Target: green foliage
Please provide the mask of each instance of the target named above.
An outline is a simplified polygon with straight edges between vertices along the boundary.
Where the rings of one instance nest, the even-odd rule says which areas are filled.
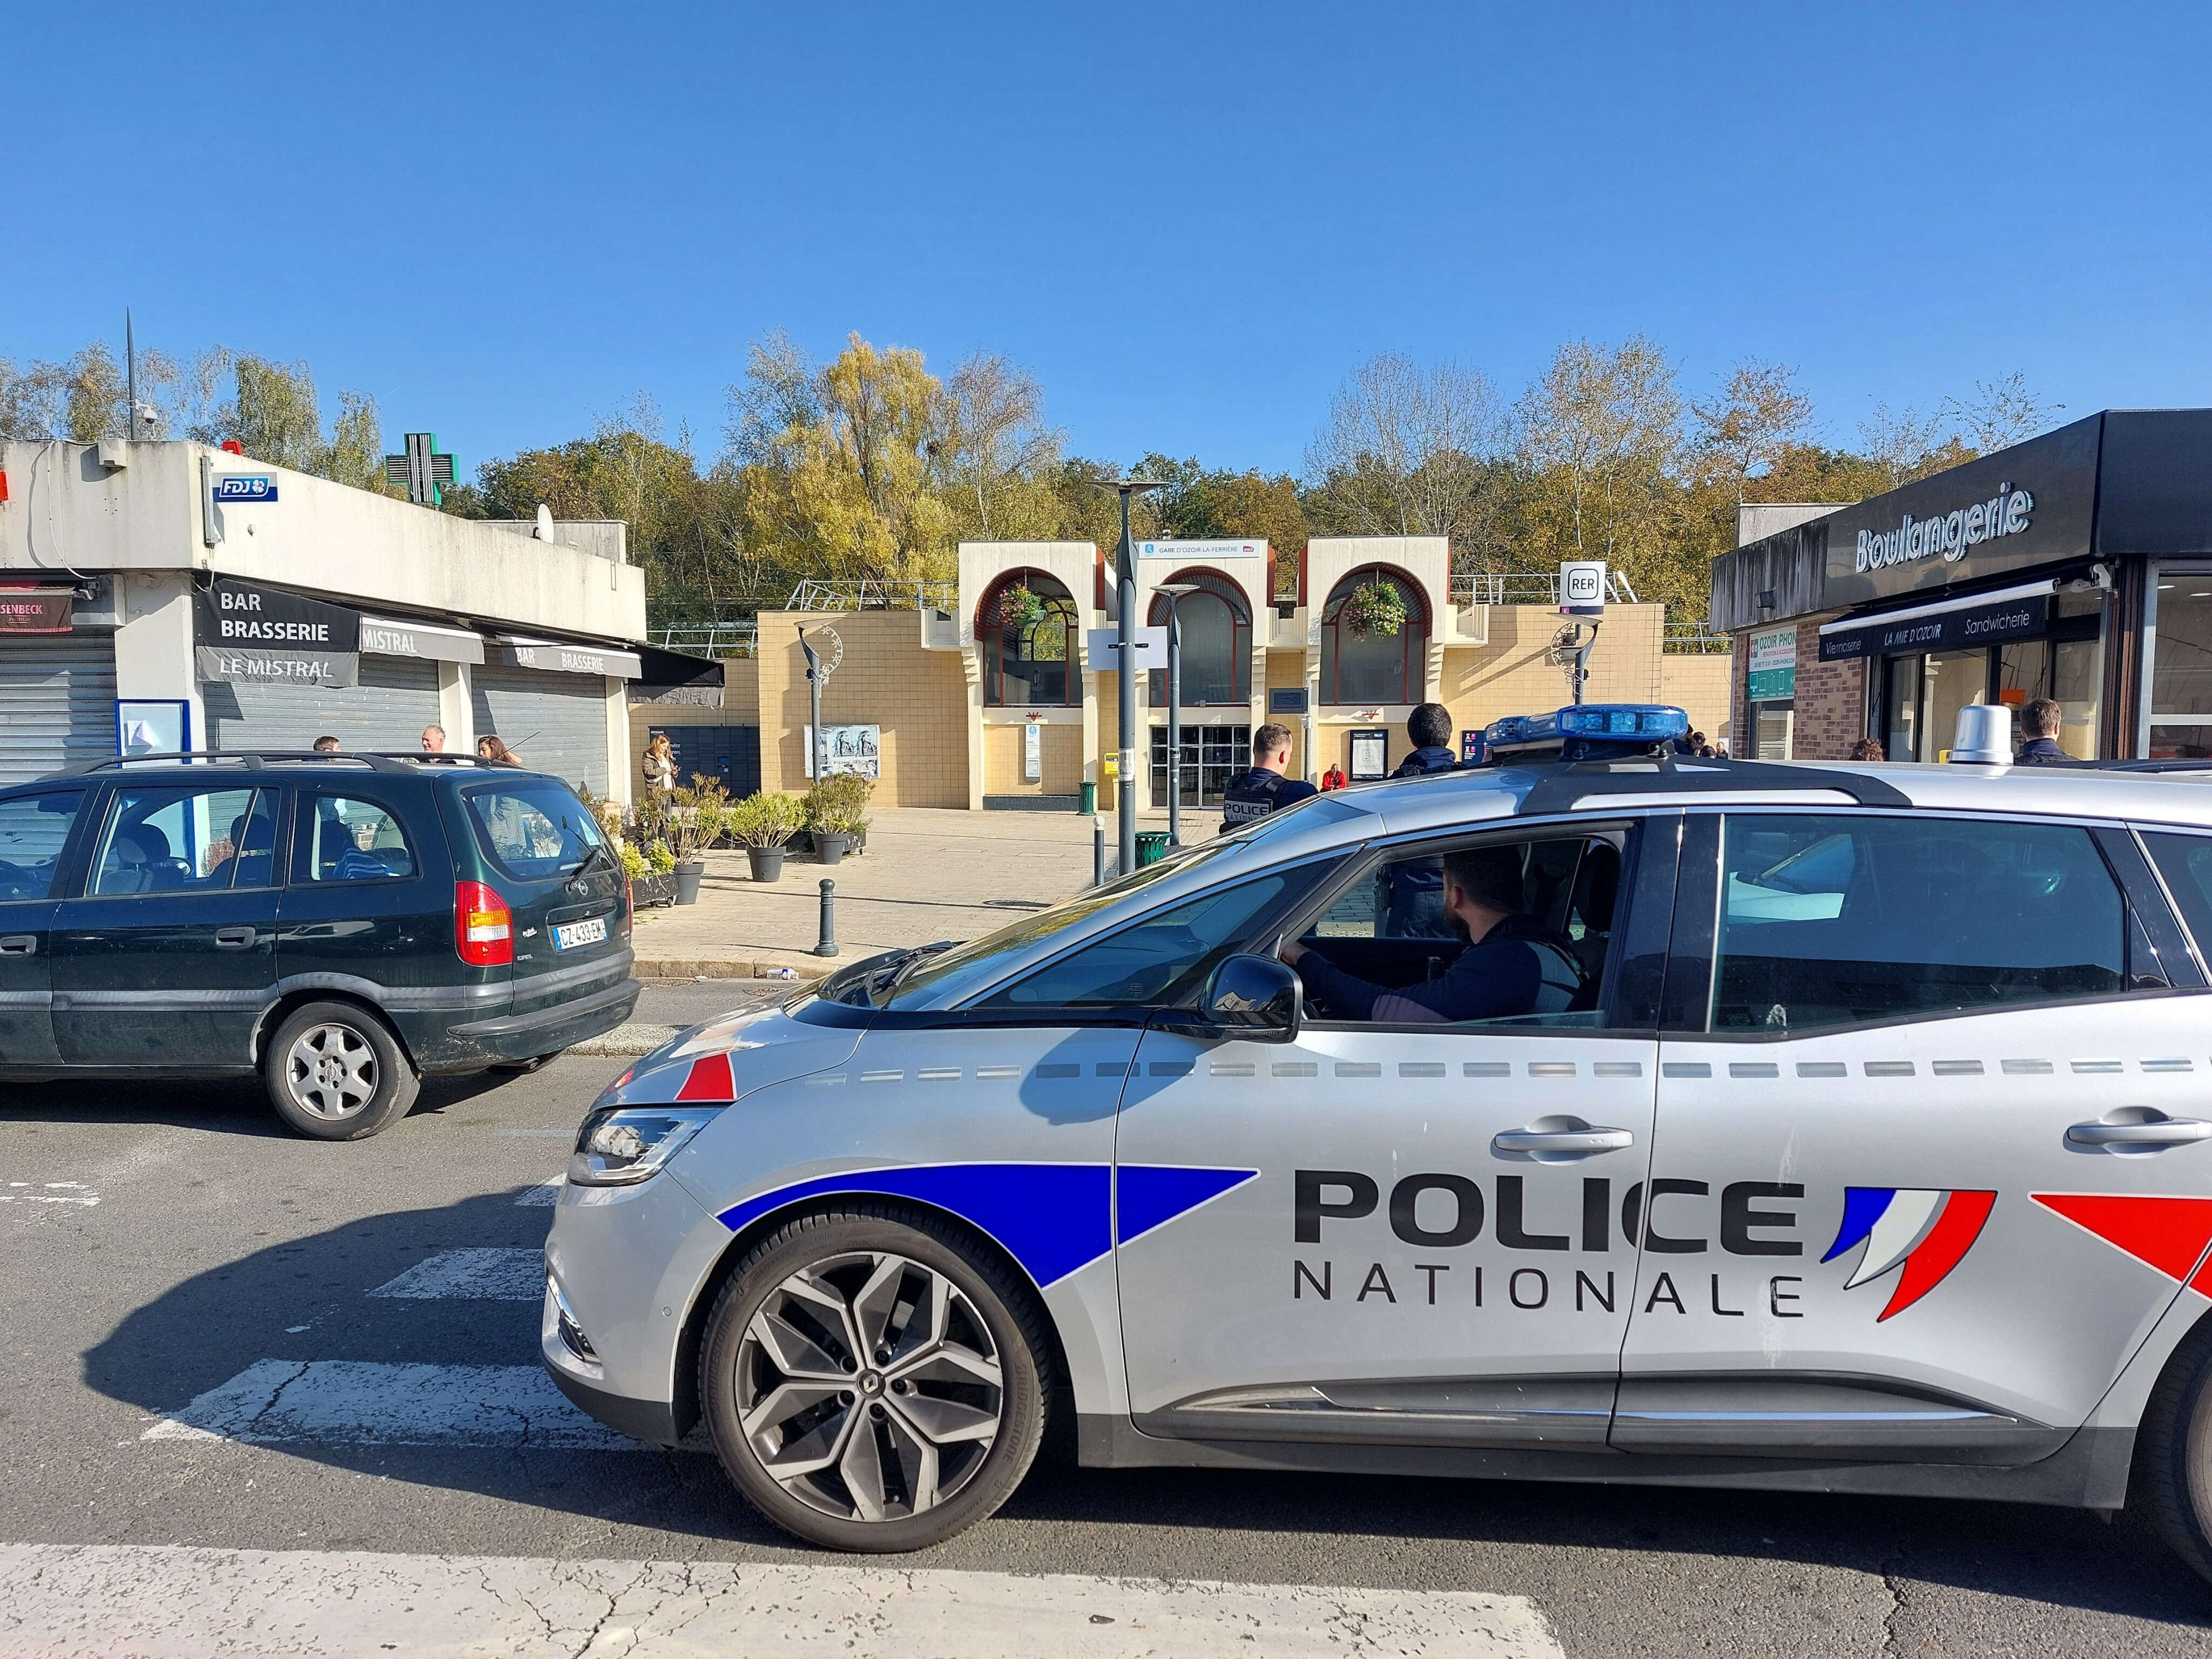
[[[648,866],[646,858],[635,845],[624,842],[620,847],[619,858],[626,876],[633,882],[643,878],[648,874]]]
[[[875,781],[858,773],[836,773],[814,781],[804,800],[806,825],[814,831],[855,836],[864,833],[869,823],[866,810],[875,789]]]
[[[735,843],[749,848],[769,848],[784,846],[804,824],[802,803],[787,794],[763,792],[731,805],[723,820],[726,831]]]
[[[645,860],[650,869],[654,874],[665,874],[673,871],[679,861],[665,841],[654,840],[645,848]]]
[[[1358,585],[1345,599],[1339,611],[1339,621],[1356,636],[1364,638],[1372,635],[1395,638],[1400,632],[1407,615],[1406,602],[1395,584],[1386,580],[1370,580]]]

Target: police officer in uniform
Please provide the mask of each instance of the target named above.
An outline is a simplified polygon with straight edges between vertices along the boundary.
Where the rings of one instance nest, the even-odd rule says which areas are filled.
[[[1569,1012],[1583,988],[1583,973],[1569,943],[1522,911],[1522,861],[1518,848],[1469,848],[1444,855],[1442,871],[1445,913],[1453,931],[1468,945],[1441,977],[1393,990],[1360,980],[1297,941],[1284,941],[1279,954],[1297,969],[1307,990],[1337,1019],[1407,1022],[1455,1022]]]
[[[1458,763],[1449,745],[1453,728],[1451,714],[1443,705],[1430,702],[1417,706],[1407,719],[1407,730],[1414,748],[1390,775],[1401,778],[1452,770]]]
[[[1229,781],[1224,791],[1224,833],[1237,830],[1319,793],[1312,784],[1285,775],[1291,744],[1291,728],[1278,722],[1261,726],[1253,735],[1253,767]]]

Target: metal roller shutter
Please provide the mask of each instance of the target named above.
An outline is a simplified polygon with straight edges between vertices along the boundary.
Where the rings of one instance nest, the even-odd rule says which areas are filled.
[[[70,635],[15,636],[0,642],[0,784],[19,783],[52,773],[69,764],[100,759],[116,754],[115,673],[111,635],[87,633]]]
[[[416,751],[424,726],[440,721],[436,664],[422,659],[365,655],[360,660],[358,684],[353,687],[307,688],[265,683],[207,683],[202,688],[213,747],[228,750],[307,750],[319,735],[335,735],[346,750]]]
[[[526,766],[550,773],[603,795],[608,793],[608,732],[605,681],[598,678],[485,665],[472,669],[473,706],[477,735],[496,734],[513,749]]]

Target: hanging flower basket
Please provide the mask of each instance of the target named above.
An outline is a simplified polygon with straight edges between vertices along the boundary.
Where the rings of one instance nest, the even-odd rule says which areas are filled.
[[[1339,620],[1355,637],[1364,638],[1373,635],[1389,637],[1398,635],[1407,618],[1407,604],[1394,583],[1379,580],[1363,583],[1347,595],[1340,610]]]
[[[1042,599],[1024,585],[1006,588],[1001,594],[999,602],[1000,620],[1003,625],[1018,629],[1032,626],[1044,617],[1046,608]]]

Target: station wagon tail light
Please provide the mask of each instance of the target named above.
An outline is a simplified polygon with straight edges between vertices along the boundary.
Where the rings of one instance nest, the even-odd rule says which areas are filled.
[[[483,883],[464,881],[456,883],[454,905],[455,940],[458,952],[463,963],[480,966],[509,965],[514,960],[514,939],[512,913],[496,891]]]

